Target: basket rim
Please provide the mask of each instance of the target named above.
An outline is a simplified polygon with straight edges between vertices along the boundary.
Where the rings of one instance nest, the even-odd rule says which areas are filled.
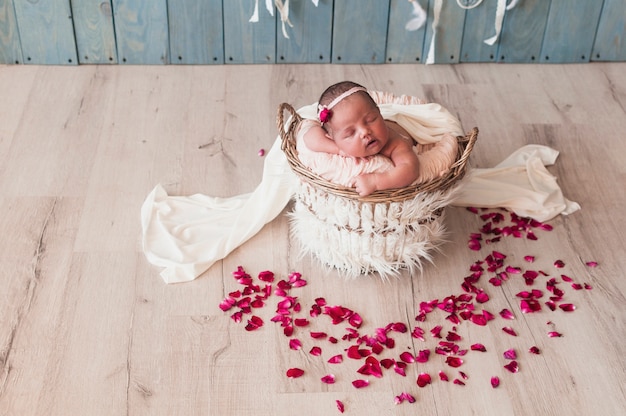
[[[479,130],[475,127],[463,136],[457,136],[458,147],[456,160],[444,175],[426,182],[399,188],[376,191],[365,197],[360,196],[355,189],[336,184],[318,175],[300,161],[296,147],[296,135],[299,125],[303,119],[289,103],[283,103],[278,106],[277,119],[277,126],[282,140],[281,147],[293,172],[302,180],[315,187],[334,195],[358,201],[375,203],[382,202],[400,202],[410,199],[423,192],[444,191],[450,188],[465,175],[469,157],[475,145]],[[286,121],[284,117],[286,111],[290,116]]]

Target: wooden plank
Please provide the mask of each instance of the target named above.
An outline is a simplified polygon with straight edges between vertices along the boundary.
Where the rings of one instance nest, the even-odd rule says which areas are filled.
[[[488,45],[483,41],[495,35],[495,24],[497,4],[498,0],[482,1],[478,6],[467,10],[463,30],[463,36],[462,40],[460,62],[495,62],[499,41],[499,37],[494,45]]]
[[[417,30],[411,31],[406,30],[405,26],[410,19],[414,17],[412,14],[413,8],[412,3],[405,0],[391,0],[390,7],[389,23],[387,35],[386,56],[386,62],[391,63],[419,63],[423,54],[423,47],[426,28],[426,21],[422,27]],[[428,0],[419,0],[418,2],[427,14],[428,4]]]
[[[168,1],[169,36],[171,56],[171,63],[178,64],[224,64],[223,43],[223,33],[222,2],[218,1],[194,0],[178,0],[176,1]]]
[[[119,63],[124,64],[165,64],[169,62],[168,28],[166,0],[143,1],[139,0],[113,0],[113,6],[115,22],[115,29]]]
[[[440,19],[435,41],[434,55],[435,63],[458,63],[460,59],[461,48],[463,33],[463,29],[466,11],[458,6],[454,1],[442,0],[442,5]],[[430,48],[433,32],[434,7],[437,0],[430,0],[429,3],[426,36],[425,36],[422,60],[426,62]]]
[[[224,27],[224,51],[225,63],[229,64],[256,63],[275,63],[276,48],[275,44],[276,40],[276,11],[272,17],[264,6],[264,2],[260,1],[258,13],[259,17],[258,22],[249,22],[254,10],[254,1],[224,1],[223,5]]]
[[[72,20],[72,15],[69,0],[32,1],[26,0],[14,0],[15,11],[19,29],[24,63],[33,64],[76,65],[78,62]]]
[[[335,3],[333,22],[332,63],[359,63],[366,64],[383,63],[385,59],[385,43],[388,21],[390,0],[343,0]]]
[[[594,43],[591,60],[598,61],[626,61],[626,0],[604,0],[603,8]]]
[[[16,18],[12,0],[0,0],[0,22],[3,22],[0,25],[0,64],[18,64],[22,62],[22,54]]]
[[[276,55],[278,63],[330,63],[331,57],[333,0],[320,0],[317,8],[310,0],[290,2],[289,19],[294,26],[285,25],[289,39],[285,38],[282,33],[282,23],[280,17],[277,17],[276,42],[277,46]]]
[[[84,64],[108,64],[117,63],[117,54],[112,11],[111,0],[71,0],[74,25],[79,63]]]
[[[540,62],[545,63],[560,63],[589,62],[603,1],[573,0],[552,0],[544,36]]]
[[[498,62],[515,63],[532,63],[538,61],[540,55],[542,42],[550,6],[550,1],[542,0],[525,0],[517,3],[514,9],[506,12],[497,56]]]

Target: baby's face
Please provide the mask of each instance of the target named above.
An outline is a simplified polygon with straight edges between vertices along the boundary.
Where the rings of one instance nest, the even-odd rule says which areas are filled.
[[[384,148],[388,141],[388,130],[378,108],[365,98],[359,92],[344,99],[333,108],[333,114],[328,126],[330,135],[337,145],[339,149],[349,156],[356,157],[366,157],[376,155]]]

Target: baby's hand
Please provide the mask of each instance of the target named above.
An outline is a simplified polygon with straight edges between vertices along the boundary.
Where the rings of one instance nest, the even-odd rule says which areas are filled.
[[[356,191],[359,195],[363,197],[369,195],[375,191],[376,191],[376,181],[375,174],[363,174],[356,177],[354,184]]]

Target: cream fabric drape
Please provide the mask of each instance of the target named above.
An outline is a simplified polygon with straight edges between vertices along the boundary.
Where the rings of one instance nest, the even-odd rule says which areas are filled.
[[[297,179],[280,147],[280,138],[277,138],[265,159],[262,181],[253,192],[228,198],[218,198],[199,194],[188,196],[169,196],[161,185],[157,185],[147,197],[141,208],[142,244],[147,259],[151,264],[163,268],[160,275],[166,283],[191,281],[260,231],[263,226],[280,214],[295,192]],[[453,204],[463,206],[507,208],[522,216],[529,216],[540,221],[546,221],[559,214],[569,214],[580,208],[577,203],[565,199],[554,176],[544,167],[555,162],[559,152],[546,146],[530,145],[523,147],[492,169],[471,169],[461,183],[459,195]],[[437,141],[440,135],[447,132],[458,135],[463,133],[459,121],[444,108],[437,104],[418,104],[414,105],[380,104],[381,112],[385,118],[396,121],[420,141],[425,143]],[[316,103],[297,110],[305,118],[316,118]]]

